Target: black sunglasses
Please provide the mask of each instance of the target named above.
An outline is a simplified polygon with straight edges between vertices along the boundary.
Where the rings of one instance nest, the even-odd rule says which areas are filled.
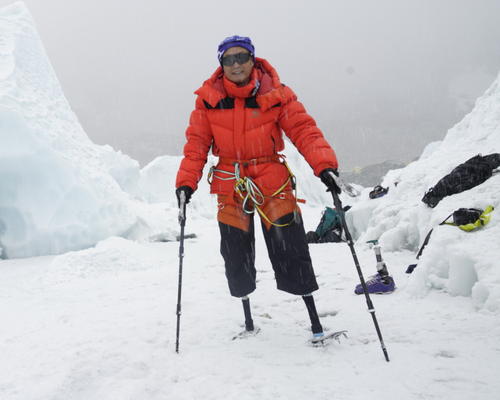
[[[230,66],[234,65],[235,62],[241,65],[247,63],[250,59],[252,54],[248,53],[242,53],[244,52],[225,56],[222,59],[222,65],[226,66]]]

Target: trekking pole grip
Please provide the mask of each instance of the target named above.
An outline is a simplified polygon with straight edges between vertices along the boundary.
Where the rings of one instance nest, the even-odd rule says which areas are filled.
[[[388,363],[390,361],[389,358],[388,353],[383,340],[381,331],[375,314],[375,309],[369,295],[367,286],[363,276],[361,268],[354,248],[354,244],[345,219],[345,214],[343,210],[341,201],[338,194],[334,191],[331,191],[332,196],[334,205],[340,217],[341,221],[345,234],[347,243],[351,251],[356,269],[364,292],[368,310],[371,315],[381,346],[385,359]]]
[[[179,197],[179,213],[178,217],[179,223],[182,227],[185,223],[186,215],[185,217],[186,211],[186,196],[184,192],[185,191],[181,191]]]

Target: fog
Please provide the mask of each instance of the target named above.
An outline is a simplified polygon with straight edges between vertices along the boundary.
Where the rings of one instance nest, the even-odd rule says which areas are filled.
[[[441,139],[448,129],[472,109],[475,100],[489,86],[500,70],[500,1],[415,0],[343,1],[260,1],[243,2],[95,0],[26,0],[66,96],[91,139],[98,143],[111,145],[137,159],[143,165],[162,154],[181,154],[187,122],[195,100],[193,93],[218,66],[216,54],[217,45],[224,37],[235,34],[250,36],[256,48],[256,55],[265,58],[277,69],[282,81],[295,91],[337,152],[343,170],[387,160],[408,162],[415,158],[428,142]],[[0,0],[0,7],[13,2]]]

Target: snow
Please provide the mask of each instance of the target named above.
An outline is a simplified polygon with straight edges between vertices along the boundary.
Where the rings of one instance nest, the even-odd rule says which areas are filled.
[[[386,363],[364,298],[352,293],[358,281],[351,252],[344,242],[309,246],[320,288],[314,295],[324,328],[331,330],[348,329],[349,338],[319,349],[309,345],[310,329],[306,310],[301,298],[278,291],[261,232],[256,241],[257,290],[250,296],[254,320],[261,333],[242,340],[231,340],[244,326],[240,301],[230,297],[220,254],[215,199],[204,177],[187,210],[186,234],[195,233],[197,238],[186,240],[183,279],[180,354],[174,353],[179,255],[177,208],[173,188],[180,157],[161,156],[140,171],[137,162],[107,146],[97,146],[89,140],[65,98],[25,5],[19,2],[0,10],[0,249],[4,249],[0,263],[0,400],[68,399],[309,399],[499,399],[500,393],[497,366],[500,360],[500,271],[498,267],[500,227],[496,210],[489,225],[468,233],[451,226],[437,227],[413,274],[405,274],[407,265],[415,262],[415,254],[426,233],[458,207],[498,207],[499,174],[473,189],[444,199],[432,210],[419,201],[427,189],[461,162],[474,155],[500,151],[500,87],[498,79],[477,103],[473,111],[447,133],[442,142],[430,143],[419,159],[405,168],[389,172],[381,183],[391,189],[385,197],[370,201],[367,189],[355,200],[342,194],[342,202],[353,207],[346,214],[365,279],[376,272],[375,255],[365,242],[377,238],[398,290],[387,296],[371,296],[391,361]],[[314,230],[324,207],[332,204],[330,196],[297,151],[287,143],[286,157],[298,181],[299,197],[308,200],[302,208],[306,230]],[[209,157],[204,176],[216,159]]]
[[[170,206],[177,208],[177,202],[174,191],[175,185],[176,173],[179,167],[182,156],[163,156],[155,159],[140,171],[140,183],[141,193],[148,202],[153,203],[158,203],[162,202],[166,203]],[[190,205],[195,211],[196,215],[203,217],[214,217],[216,212],[216,197],[209,195],[210,188],[206,178],[208,171],[211,166],[216,164],[216,157],[210,156],[204,170],[204,176],[200,182],[196,193],[192,198]]]
[[[462,193],[446,197],[433,210],[420,201],[426,191],[458,165],[476,154],[500,153],[500,75],[483,96],[477,100],[474,109],[460,122],[448,131],[443,141],[429,144],[419,159],[402,169],[390,171],[383,180],[382,186],[390,188],[387,196],[374,200],[368,199],[369,188],[365,190],[362,198],[347,214],[359,244],[377,238],[385,251],[418,250],[429,230],[435,227],[455,210],[462,207],[485,209],[489,204],[500,210],[500,174],[496,173],[486,182]],[[465,232],[451,226],[440,226],[435,229],[412,277],[408,291],[417,296],[426,295],[430,289],[444,290],[454,296],[471,296],[477,308],[485,308],[492,311],[500,311],[500,293],[498,284],[500,280],[499,258],[500,222],[497,211],[493,211],[490,224],[476,231]]]
[[[23,3],[16,3],[0,11],[0,226],[0,245],[2,256],[11,258],[62,253],[95,245],[99,241],[114,235],[137,236],[133,229],[145,219],[141,214],[142,206],[133,201],[140,196],[139,183],[140,175],[139,164],[126,155],[115,151],[109,146],[98,146],[91,142],[79,123],[66,100],[45,52],[30,15]]]
[[[175,353],[175,341],[178,259],[178,242],[156,243],[139,243],[121,238],[109,238],[94,248],[57,256],[3,261],[0,265],[0,314],[3,320],[0,326],[0,397],[7,400],[54,399],[211,399],[230,398],[251,399],[355,399],[378,398],[396,399],[469,398],[494,399],[500,394],[496,368],[500,355],[498,315],[476,310],[467,297],[452,297],[436,290],[423,298],[411,297],[407,291],[408,279],[403,268],[414,255],[409,252],[382,253],[399,289],[392,294],[372,297],[391,362],[385,362],[364,298],[352,293],[357,282],[351,255],[346,244],[311,245],[311,252],[321,288],[315,296],[324,327],[331,330],[348,329],[350,338],[323,348],[308,346],[309,326],[306,310],[300,298],[277,291],[262,236],[257,237],[258,288],[251,298],[254,320],[262,331],[256,336],[241,340],[231,340],[243,327],[243,313],[239,300],[230,297],[218,248],[217,224],[214,219],[193,222],[189,208],[187,232],[196,232],[199,238],[186,240],[183,278],[180,353]],[[375,273],[375,258],[372,250],[359,249],[358,255],[368,274]],[[320,210],[316,207],[303,207],[306,220],[313,221]]]

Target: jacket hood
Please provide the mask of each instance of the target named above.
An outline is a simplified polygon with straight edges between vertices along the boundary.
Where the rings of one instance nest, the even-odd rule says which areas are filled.
[[[278,74],[271,64],[264,59],[260,58],[255,59],[254,71],[256,72],[258,85],[256,96],[256,101],[263,110],[267,109],[278,103],[286,100],[287,96],[280,81]],[[223,82],[224,76],[222,67],[218,67],[208,80],[207,79],[199,89],[194,92],[213,107],[221,100],[229,96]]]

